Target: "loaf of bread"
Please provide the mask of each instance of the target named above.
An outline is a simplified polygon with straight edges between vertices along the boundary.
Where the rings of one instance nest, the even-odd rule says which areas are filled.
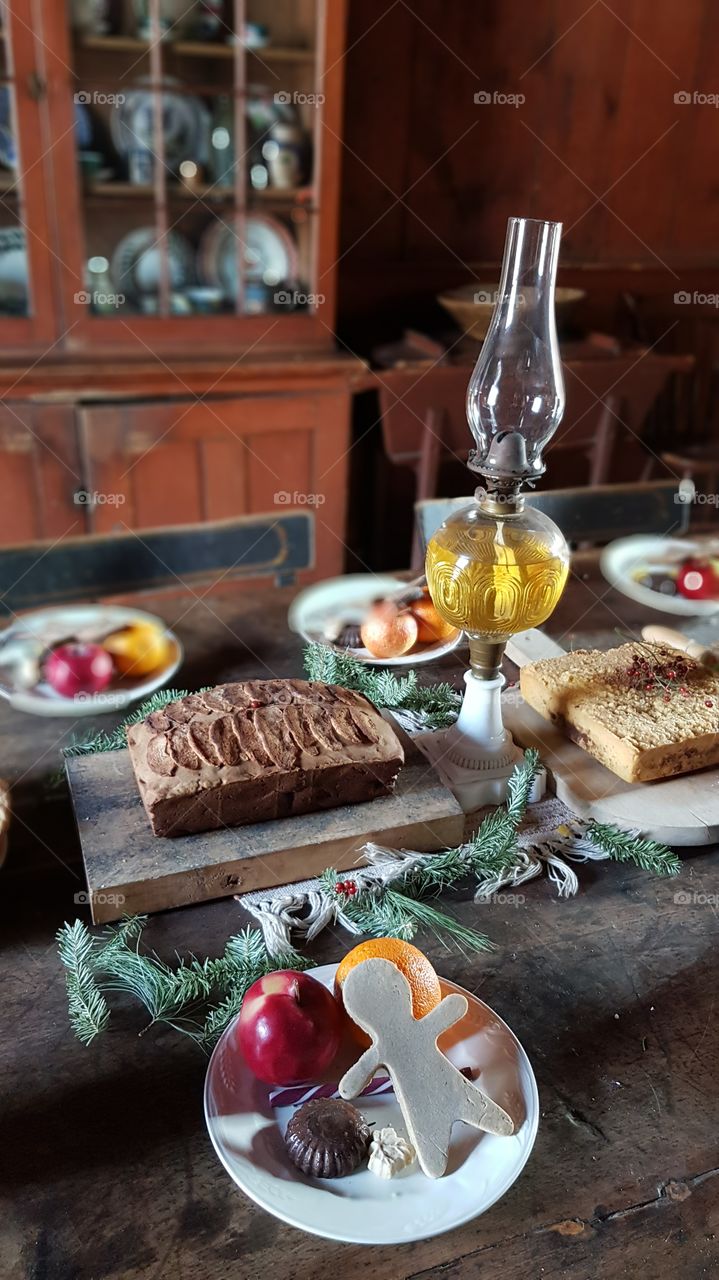
[[[525,701],[543,717],[562,726],[569,737],[626,782],[643,782],[683,774],[719,763],[719,675],[666,645],[627,644],[605,652],[584,650],[528,664],[520,672],[520,689]]]
[[[171,836],[276,819],[373,799],[391,790],[404,759],[402,747],[391,727],[363,696],[340,687],[298,680],[268,680],[225,684],[207,692],[187,695],[126,729],[128,745],[139,792],[156,836]]]

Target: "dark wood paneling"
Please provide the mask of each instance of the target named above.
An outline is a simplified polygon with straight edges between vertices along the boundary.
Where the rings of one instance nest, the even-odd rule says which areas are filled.
[[[481,275],[478,263],[500,259],[507,216],[517,214],[562,219],[566,228],[562,264],[615,263],[620,267],[620,290],[636,278],[629,271],[644,267],[662,273],[662,289],[671,301],[687,265],[716,264],[719,190],[712,161],[719,133],[719,113],[710,105],[674,103],[677,91],[719,92],[719,12],[711,0],[665,0],[586,4],[581,0],[540,0],[528,9],[525,0],[485,0],[480,4],[419,0],[392,6],[385,0],[350,0],[340,272],[341,334],[366,349],[385,334],[430,315],[437,290]],[[525,95],[521,106],[475,104],[474,95],[480,90]]]

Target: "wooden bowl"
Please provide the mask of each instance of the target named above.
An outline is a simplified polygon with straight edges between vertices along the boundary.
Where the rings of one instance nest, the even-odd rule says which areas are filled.
[[[484,340],[492,317],[498,284],[470,284],[438,295],[438,301],[467,336],[480,342]],[[573,310],[586,295],[584,290],[568,287],[558,287],[555,292],[555,300],[558,328],[560,332],[567,329]]]

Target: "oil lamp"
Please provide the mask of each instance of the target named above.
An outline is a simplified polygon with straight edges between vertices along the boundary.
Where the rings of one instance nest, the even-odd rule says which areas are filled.
[[[467,465],[484,479],[470,504],[449,517],[435,532],[428,545],[426,563],[427,582],[434,605],[445,620],[468,633],[471,666],[464,676],[466,688],[458,721],[449,730],[422,736],[421,747],[436,765],[466,811],[487,804],[501,803],[506,797],[507,781],[521,755],[502,721],[500,668],[506,643],[515,633],[540,625],[551,615],[565,586],[570,554],[561,530],[541,512],[526,506],[521,488],[544,474],[542,450],[557,428],[564,410],[564,389],[554,313],[554,292],[562,223],[512,218],[508,224],[500,286],[492,320],[468,387],[467,414],[475,445]],[[544,789],[545,777],[537,778],[532,799],[539,799]]]

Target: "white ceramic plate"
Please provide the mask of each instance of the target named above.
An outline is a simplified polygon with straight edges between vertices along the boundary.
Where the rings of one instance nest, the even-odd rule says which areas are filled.
[[[187,159],[194,160],[203,165],[207,163],[209,152],[210,114],[202,99],[189,94],[172,92],[172,87],[180,82],[171,77],[164,77],[162,93],[162,120],[166,163],[172,167]],[[152,147],[154,124],[154,94],[144,88],[132,87],[110,113],[110,132],[114,146],[120,155],[125,156],[137,148]],[[136,84],[143,85],[149,78],[141,77]]]
[[[256,1079],[230,1045],[234,1021],[223,1034],[210,1060],[205,1085],[205,1114],[209,1133],[219,1159],[238,1186],[261,1207],[288,1224],[329,1239],[366,1245],[404,1244],[456,1228],[487,1210],[513,1185],[530,1156],[540,1119],[536,1081],[525,1051],[508,1026],[488,1006],[466,991],[469,1004],[468,1016],[439,1040],[455,1065],[479,1068],[482,1088],[511,1114],[518,1129],[510,1139],[486,1134],[460,1123],[454,1126],[447,1174],[436,1181],[426,1177],[415,1163],[389,1182],[378,1178],[365,1167],[342,1179],[315,1179],[301,1174],[286,1157],[283,1136],[294,1108],[271,1109],[268,1102],[269,1087]],[[357,1099],[357,1105],[369,1121],[406,1131],[394,1093]],[[328,965],[309,971],[331,989],[336,966]],[[442,994],[463,990],[442,979]]]
[[[626,596],[653,609],[677,616],[708,616],[719,611],[719,601],[692,600],[679,596],[668,596],[642,585],[634,580],[634,574],[639,570],[666,570],[668,560],[679,562],[687,557],[706,553],[700,541],[645,535],[636,535],[614,541],[602,551],[600,559],[601,571],[608,582]]]
[[[349,574],[310,586],[295,597],[288,611],[288,624],[291,630],[300,635],[308,642],[328,643],[323,634],[325,625],[333,619],[340,618],[346,623],[359,626],[372,602],[408,585],[403,580],[387,575]],[[377,658],[364,647],[342,650],[363,663],[381,666],[413,666],[433,661],[454,650],[463,638],[461,632],[451,639],[431,645],[424,645],[403,656],[384,659]]]
[[[134,300],[141,295],[156,294],[160,285],[162,248],[158,240],[155,228],[149,226],[131,231],[119,241],[113,253],[111,264],[111,278],[119,292]],[[193,249],[183,235],[172,230],[167,233],[164,243],[168,256],[170,288],[174,290],[181,290],[192,280],[194,265]]]
[[[9,627],[0,633],[0,692],[16,710],[46,716],[79,717],[120,710],[146,697],[169,681],[178,669],[183,659],[183,648],[177,636],[167,628],[166,633],[171,645],[171,658],[165,667],[149,676],[132,679],[116,677],[101,694],[64,698],[43,681],[27,690],[7,688],[13,670],[6,662],[23,648],[23,637],[38,637],[49,646],[85,628],[97,628],[98,632],[115,630],[137,621],[151,622],[164,628],[164,622],[154,615],[122,606],[87,604],[42,609],[23,615]]]
[[[269,215],[252,213],[245,217],[243,256],[246,277],[249,282],[262,282],[270,288],[294,279],[297,274],[298,262],[296,245],[291,235],[283,223]],[[208,226],[202,236],[198,252],[198,269],[204,284],[222,288],[225,296],[234,299],[237,295],[237,238],[233,227],[218,218]]]

